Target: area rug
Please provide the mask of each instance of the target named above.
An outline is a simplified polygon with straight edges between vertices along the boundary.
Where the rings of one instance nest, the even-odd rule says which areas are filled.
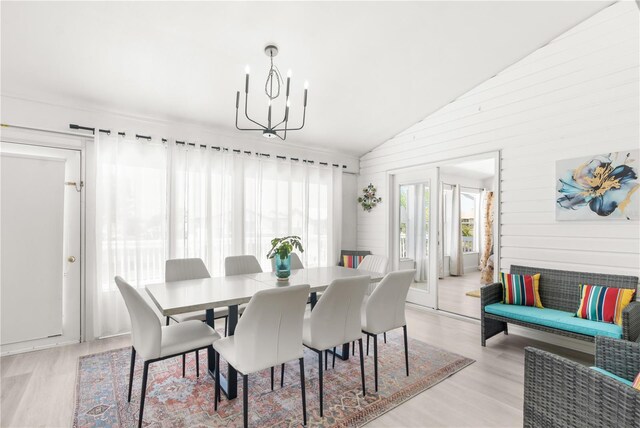
[[[379,392],[374,392],[373,363],[372,349],[370,355],[365,357],[366,397],[362,394],[358,352],[347,361],[336,359],[335,368],[331,368],[331,361],[324,377],[324,418],[319,416],[317,356],[314,352],[305,350],[305,379],[307,404],[308,426],[319,427],[359,427],[369,422],[414,396],[426,390],[471,364],[474,360],[434,347],[414,339],[409,339],[410,377],[406,377],[402,331],[389,333],[387,344],[379,338]],[[206,352],[200,352],[201,377],[196,378],[194,353],[187,356],[186,378],[182,378],[182,361],[180,357],[153,363],[150,367],[143,426],[156,428],[216,426],[225,427],[242,427],[242,382],[240,378],[237,398],[233,400],[222,399],[217,412],[213,409],[214,381],[206,373]],[[76,404],[73,427],[137,427],[143,363],[139,358],[136,364],[131,404],[127,400],[130,348],[123,348],[79,358],[76,386]],[[302,426],[302,411],[298,364],[296,360],[286,365],[284,387],[280,388],[280,370],[276,370],[275,390],[271,390],[269,369],[249,376],[249,426]]]
[[[471,297],[479,298],[481,297],[480,290],[480,289],[476,290],[473,290],[466,293],[464,294]]]

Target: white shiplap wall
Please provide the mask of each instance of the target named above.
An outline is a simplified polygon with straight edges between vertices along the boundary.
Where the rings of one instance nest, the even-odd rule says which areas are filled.
[[[492,151],[501,150],[501,269],[517,263],[552,268],[636,275],[640,274],[640,226],[639,221],[555,222],[555,160],[640,148],[639,10],[634,1],[614,4],[551,42],[362,157],[360,167],[359,188],[374,182],[386,203],[369,213],[359,210],[357,229],[358,248],[381,254],[387,254],[385,239],[388,196],[384,187],[386,171],[409,166],[439,162],[448,159]]]

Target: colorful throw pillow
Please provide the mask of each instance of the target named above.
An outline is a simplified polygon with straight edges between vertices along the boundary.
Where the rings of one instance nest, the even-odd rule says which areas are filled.
[[[512,274],[501,272],[500,279],[503,286],[503,303],[506,304],[526,306],[531,306],[543,308],[539,294],[539,282],[540,274],[530,275],[524,275]]]
[[[349,268],[357,268],[365,256],[348,255],[344,255],[343,258],[343,266]]]
[[[640,371],[635,378],[632,385],[635,389],[640,390]]]
[[[631,302],[635,294],[635,289],[628,289],[590,285],[586,284],[580,284],[580,289],[581,301],[576,316],[580,318],[596,321],[610,323],[614,323],[618,325],[622,325],[622,313],[625,307]]]

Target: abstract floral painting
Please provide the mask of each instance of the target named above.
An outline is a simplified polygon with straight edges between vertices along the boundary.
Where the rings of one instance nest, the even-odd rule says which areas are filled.
[[[638,220],[640,210],[640,182],[638,178],[638,164],[639,150],[633,150],[566,160],[557,161],[556,168],[557,197],[556,202],[556,220],[586,220],[615,219]]]

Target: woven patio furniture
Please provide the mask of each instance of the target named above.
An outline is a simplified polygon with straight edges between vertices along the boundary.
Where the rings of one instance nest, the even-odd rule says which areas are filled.
[[[525,350],[525,370],[523,422],[524,428],[541,427],[640,427],[640,391],[593,369],[560,356],[528,346]],[[595,357],[595,366],[631,382],[640,370],[640,343],[598,336],[595,339],[596,350]]]
[[[636,289],[638,285],[638,277],[606,274],[580,272],[539,268],[516,265],[512,265],[510,270],[511,274],[530,275],[540,273],[539,288],[540,299],[544,308],[576,313],[580,303],[580,293],[579,284],[587,284],[630,289]],[[499,283],[494,283],[481,288],[481,345],[486,347],[486,340],[500,333],[508,334],[508,323],[519,325],[530,328],[590,342],[594,342],[594,336],[572,332],[556,328],[519,320],[485,312],[485,306],[503,301],[503,286]],[[640,341],[640,301],[632,301],[624,310],[622,316],[622,339],[630,341]]]

